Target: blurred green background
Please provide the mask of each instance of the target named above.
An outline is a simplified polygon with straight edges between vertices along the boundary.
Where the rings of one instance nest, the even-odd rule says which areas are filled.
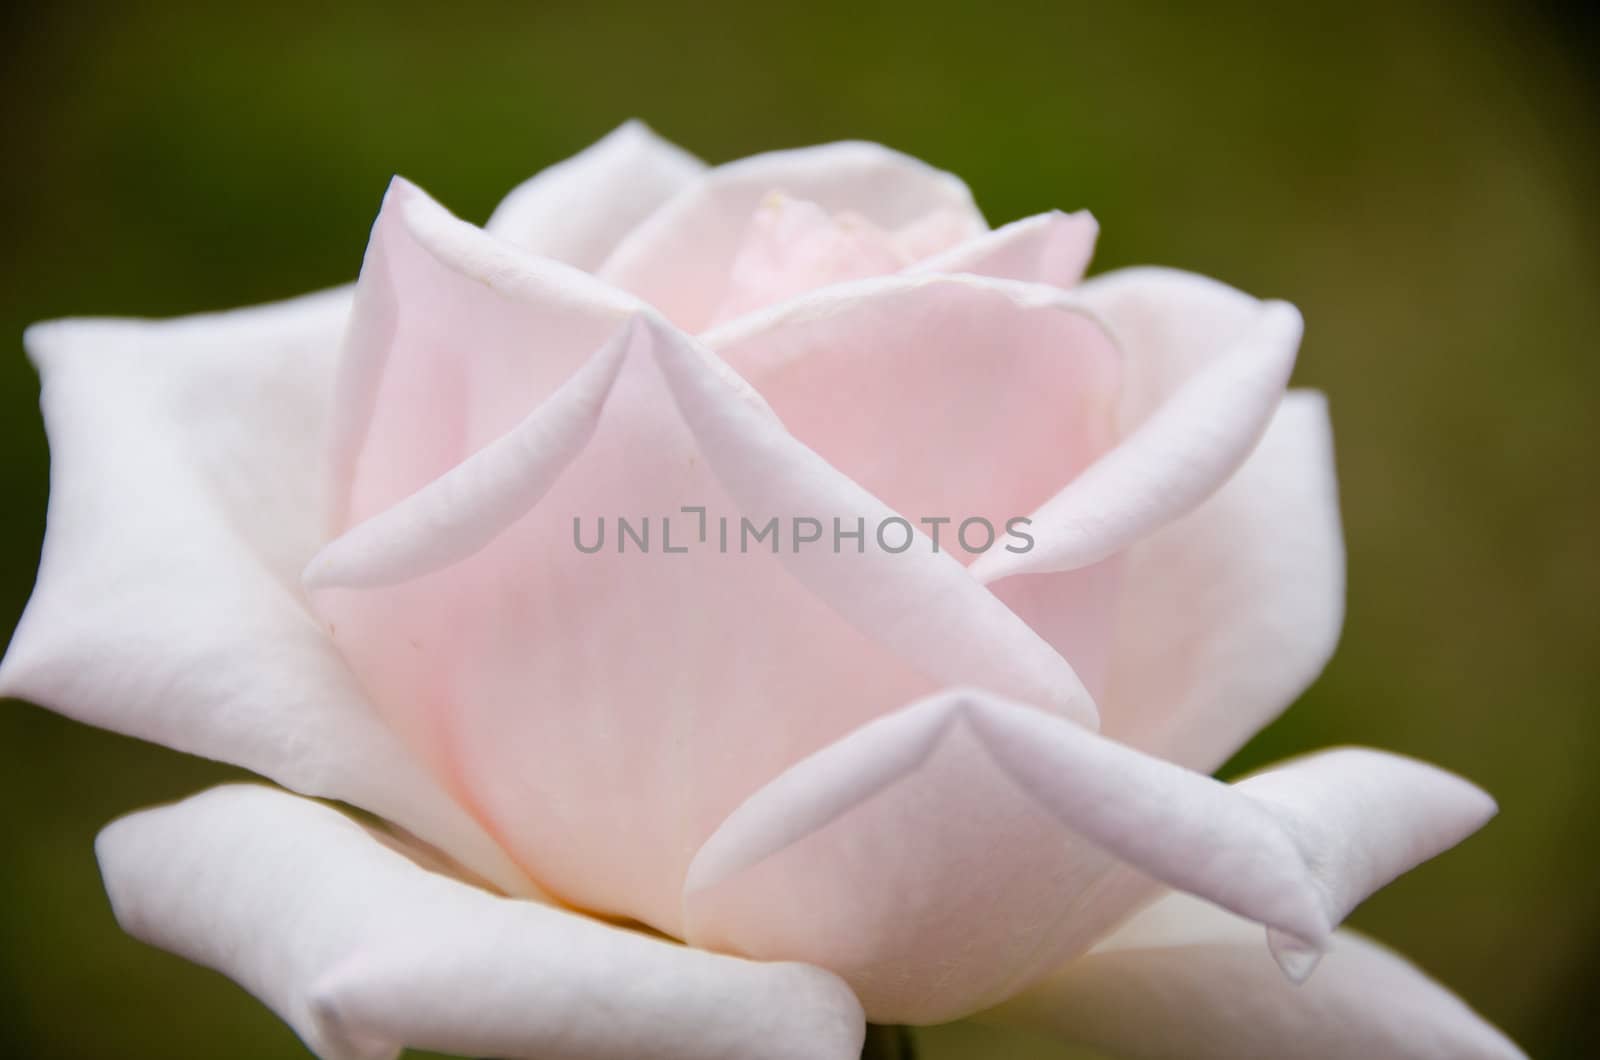
[[[1417,754],[1467,774],[1500,797],[1504,812],[1484,833],[1370,900],[1353,922],[1409,954],[1542,1058],[1594,1055],[1593,973],[1600,960],[1597,739],[1595,404],[1600,388],[1600,275],[1594,27],[1580,9],[1393,7],[1356,1],[1329,12],[1210,5],[1184,13],[1134,3],[968,9],[928,4],[706,8],[484,5],[261,7],[12,5],[1,18],[0,327],[9,351],[0,360],[0,636],[22,611],[43,531],[48,467],[33,378],[16,337],[28,321],[70,313],[165,315],[271,300],[353,278],[388,175],[405,173],[463,216],[480,222],[511,185],[636,115],[709,160],[849,136],[881,140],[964,175],[993,223],[1053,207],[1093,209],[1103,228],[1098,268],[1152,261],[1198,270],[1301,305],[1309,328],[1296,380],[1331,394],[1350,554],[1349,618],[1340,652],[1319,685],[1229,771],[1328,743],[1361,742]],[[37,1058],[290,1057],[305,1055],[290,1031],[227,981],[124,938],[111,920],[90,849],[94,833],[114,815],[231,777],[231,770],[77,726],[18,702],[0,706],[0,1055]],[[1061,1049],[976,1027],[922,1032],[926,1058],[1063,1056]]]

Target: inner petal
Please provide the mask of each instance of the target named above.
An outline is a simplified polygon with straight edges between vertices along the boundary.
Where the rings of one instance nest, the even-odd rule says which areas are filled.
[[[790,431],[839,469],[883,500],[963,563],[1030,547],[1026,516],[1094,461],[1112,442],[1121,375],[1120,360],[1107,335],[1063,293],[1040,285],[967,277],[886,277],[870,285],[817,293],[710,332],[706,340],[758,389]],[[1066,657],[1093,695],[1106,656],[1115,578],[1113,560],[1033,586],[999,585],[996,593]]]
[[[829,211],[850,211],[893,232],[933,215],[964,239],[988,230],[966,187],[957,177],[875,144],[839,143],[754,156],[713,169],[665,204],[624,238],[595,273],[603,280],[639,296],[688,332],[702,331],[713,320],[726,289],[728,277],[753,213],[775,188]]]
[[[968,216],[948,209],[937,209],[901,227],[888,230],[855,211],[830,212],[816,203],[773,190],[764,199],[751,218],[730,269],[727,288],[712,322],[717,323],[829,284],[888,274],[962,241],[971,231]]]

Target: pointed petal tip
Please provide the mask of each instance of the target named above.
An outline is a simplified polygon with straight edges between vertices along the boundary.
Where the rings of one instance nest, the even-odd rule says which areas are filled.
[[[1377,769],[1412,774],[1419,783],[1418,793],[1432,793],[1439,806],[1450,808],[1461,839],[1466,838],[1494,818],[1499,812],[1498,802],[1488,791],[1472,780],[1453,770],[1410,755],[1358,745],[1341,745],[1304,755],[1303,759],[1324,758],[1335,761],[1341,758]]]
[[[1097,219],[1091,210],[1084,208],[1075,210],[1051,209],[1032,218],[1025,218],[1022,223],[1033,222],[1041,226],[1062,225],[1087,226],[1097,233],[1100,227]]]
[[[30,359],[37,365],[40,359],[47,355],[47,351],[57,342],[64,325],[69,325],[70,321],[61,319],[52,319],[29,324],[23,329],[21,337],[24,348]]]
[[[630,117],[622,122],[606,136],[604,140],[625,142],[629,141],[642,142],[664,140],[649,123],[639,117]]]
[[[1007,577],[1021,572],[1023,564],[1010,553],[1002,553],[990,551],[979,556],[967,567],[969,575],[980,584],[987,586]]]
[[[1282,344],[1274,343],[1273,348],[1285,349],[1292,362],[1304,333],[1304,318],[1298,307],[1292,303],[1281,300],[1268,300],[1263,302],[1263,311],[1260,326]]]
[[[27,670],[25,613],[12,634],[10,643],[0,657],[0,700],[11,699],[25,700],[30,698],[24,686],[24,675]]]
[[[384,201],[386,206],[391,198],[397,205],[417,197],[427,197],[427,193],[422,190],[420,186],[401,174],[396,173],[391,175],[385,188]]]
[[[352,587],[345,584],[341,576],[341,561],[338,547],[340,539],[336,538],[322,547],[311,559],[303,570],[301,576],[301,586],[309,592],[314,592],[328,589]]]
[[[1306,941],[1286,932],[1270,927],[1266,929],[1267,943],[1272,956],[1287,979],[1297,986],[1303,984],[1311,975],[1321,961],[1326,951],[1325,945]]]
[[[93,345],[84,339],[104,341],[108,337],[151,322],[131,318],[82,316],[56,318],[35,322],[25,327],[21,334],[23,348],[31,363],[42,374],[46,367],[46,362],[67,354],[72,348]]]
[[[602,147],[645,148],[661,149],[673,155],[697,161],[691,153],[663,135],[649,121],[635,116],[624,120],[598,140],[589,150]]]

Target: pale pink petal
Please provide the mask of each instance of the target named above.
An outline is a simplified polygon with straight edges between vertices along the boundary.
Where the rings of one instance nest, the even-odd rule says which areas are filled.
[[[370,707],[304,598],[298,572],[323,540],[330,508],[325,449],[338,344],[350,307],[349,291],[334,291],[268,307],[161,322],[78,320],[36,325],[24,339],[43,377],[43,410],[52,450],[52,491],[38,583],[0,669],[0,694],[22,697],[82,721],[249,768],[301,792],[348,801],[401,823],[505,888],[527,890],[532,884],[423,770]]]
[[[1344,564],[1331,436],[1324,398],[1315,392],[1291,391],[1275,414],[1264,438],[1237,474],[1197,510],[1134,546],[1124,557],[1108,684],[1100,696],[1106,735],[1200,771],[1211,772],[1299,696],[1320,671],[1335,648],[1343,618]],[[1037,576],[1004,581],[999,588],[1037,580]]]
[[[529,252],[553,258],[587,270],[596,269],[629,230],[697,177],[706,166],[688,153],[658,137],[640,121],[629,121],[579,154],[547,168],[511,191],[495,210],[485,229]]]
[[[787,570],[839,614],[943,681],[956,671],[982,675],[982,685],[1001,690],[1028,689],[1027,696],[1084,724],[1096,725],[1095,707],[1067,663],[990,595],[977,588],[947,552],[895,551],[875,539],[863,549],[793,553],[783,560]],[[836,469],[759,408],[743,401],[712,366],[722,363],[666,323],[646,317],[661,371],[681,412],[718,479],[743,512],[764,516],[813,510],[882,525],[896,511]]]
[[[95,846],[117,919],[130,934],[227,975],[275,1010],[323,1060],[396,1058],[404,1046],[475,1056],[522,1057],[539,1060],[774,1058],[855,1060],[864,1033],[859,1003],[836,977],[813,966],[751,962],[697,951],[532,901],[503,897],[426,869],[331,808],[265,787],[228,786],[119,820],[104,830]]]
[[[717,551],[720,519],[760,525],[801,515],[878,525],[894,513],[787,433],[767,406],[721,361],[612,290],[547,260],[520,258],[412,191],[392,196],[362,283],[349,352],[374,395],[368,422],[399,437],[410,409],[422,409],[430,392],[441,420],[460,424],[440,448],[413,416],[413,450],[447,465],[430,479],[389,446],[356,443],[354,495],[393,499],[329,546],[308,569],[321,611],[377,704],[453,791],[539,880],[568,901],[680,932],[682,878],[692,853],[735,804],[780,770],[893,705],[954,679],[999,688],[1093,724],[1095,710],[1069,665],[945,553],[885,551],[869,534],[861,550],[793,549],[787,528],[781,550]],[[522,394],[524,417],[490,431],[456,394]],[[470,318],[475,346],[431,345],[404,306],[429,305],[427,320]],[[617,545],[617,517],[652,519],[652,552]],[[573,535],[578,520],[587,541],[601,517],[613,530],[601,553],[579,553]],[[389,385],[386,364],[433,381],[431,390]],[[672,547],[691,551],[667,555],[659,519],[673,516]],[[703,505],[707,534],[679,509]],[[582,358],[583,342],[611,328]]]
[[[893,231],[891,237],[896,250],[905,262],[912,263],[931,257],[947,249],[975,240],[972,213],[965,203],[960,206],[940,207]],[[979,231],[986,230],[986,225],[979,224]]]
[[[1267,926],[1285,971],[1302,976],[1310,970],[1310,956],[1355,902],[1408,868],[1459,842],[1494,812],[1488,797],[1461,779],[1411,760],[1367,751],[1339,751],[1300,760],[1232,787],[1133,750],[1054,716],[976,691],[949,691],[873,722],[794,766],[744,802],[700,849],[684,889],[689,942],[750,956],[802,960],[825,965],[847,979],[875,1022],[939,1022],[991,1004],[1088,945],[1147,895],[1152,880],[1196,894]]]
[[[345,341],[332,436],[333,462],[341,503],[333,529],[346,527],[405,498],[503,434],[554,391],[640,304],[635,300],[555,261],[532,257],[451,216],[412,184],[396,177],[387,192],[365,258]],[[544,297],[548,312],[508,314],[505,307],[527,297]]]
[[[984,1018],[1054,1034],[1130,1060],[1235,1060],[1242,1057],[1290,1057],[1317,1060],[1369,1057],[1387,1060],[1519,1060],[1525,1053],[1443,987],[1396,954],[1352,932],[1336,932],[1316,976],[1299,986],[1284,979],[1260,947],[1259,926],[1184,894],[1170,894],[1143,911],[1089,953]]]
[[[940,547],[967,564],[982,552],[1028,547],[1025,539],[1007,532],[1011,520],[1028,515],[1103,453],[1113,438],[1120,366],[1118,356],[1098,322],[1063,292],[1044,286],[965,276],[888,277],[818,291],[711,331],[704,340],[758,389],[790,431],[833,465],[920,527]],[[1086,677],[1104,669],[1114,582],[1108,565],[1039,580],[1049,595],[1024,617]],[[1035,585],[1018,578],[995,587],[1007,604],[1032,607]]]
[[[541,499],[592,438],[601,413],[632,347],[634,330],[625,326],[515,428],[379,514],[359,523],[323,548],[306,567],[303,581],[312,588],[393,585],[427,575],[472,557],[518,521]]]
[[[1002,523],[1010,516],[1026,516],[1112,444],[1120,373],[1119,357],[1100,324],[1067,294],[1045,287],[970,276],[895,277],[837,286],[749,316],[708,333],[703,341],[754,386],[791,432],[840,470],[909,517],[978,515]],[[959,556],[971,557],[955,543],[954,524],[941,536]]]
[[[1124,556],[1117,555],[1079,569],[1006,578],[987,587],[1017,616],[1072,663],[1075,671],[1098,705],[1106,689],[1113,654],[1114,636],[1124,606],[1122,596]]]
[[[1038,546],[1025,555],[992,554],[974,566],[974,575],[988,582],[1019,573],[1073,570],[1110,556],[1199,505],[1231,476],[1259,441],[1287,386],[1303,327],[1299,312],[1284,302],[1262,302],[1210,279],[1169,270],[1133,269],[1096,277],[1074,290],[1083,304],[1103,320],[1124,352],[1124,386],[1118,418],[1119,444],[1033,514]]]
[[[1022,219],[974,237],[919,261],[905,270],[912,275],[967,273],[1048,284],[1064,288],[1074,287],[1082,278],[1092,256],[1098,233],[1098,223],[1086,210],[1070,214],[1054,211]]]
[[[964,218],[959,235],[970,237],[986,229],[966,186],[954,176],[876,144],[848,142],[754,156],[713,169],[666,204],[622,241],[597,274],[642,297],[686,330],[699,331],[712,320],[726,290],[733,265],[750,220],[765,197],[775,191],[814,203],[827,212],[853,212],[885,230],[900,230],[934,214]]]
[[[713,320],[717,323],[826,285],[896,272],[910,259],[898,250],[894,234],[855,214],[831,214],[816,204],[774,191],[757,207],[731,265],[726,289]]]

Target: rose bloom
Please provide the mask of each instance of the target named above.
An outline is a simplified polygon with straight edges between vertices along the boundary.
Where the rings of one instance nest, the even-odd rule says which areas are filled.
[[[403,1045],[475,1055],[551,1058],[852,1058],[868,1022],[930,1024],[981,1013],[1131,1056],[1510,1057],[1519,1049],[1412,965],[1337,925],[1367,894],[1481,827],[1496,807],[1470,783],[1414,760],[1358,748],[1315,753],[1228,785],[1208,775],[1307,687],[1330,655],[1342,621],[1343,559],[1327,411],[1319,394],[1286,389],[1302,329],[1297,310],[1186,273],[1140,267],[1081,281],[1097,231],[1090,215],[1049,213],[990,230],[959,179],[875,144],[847,143],[766,154],[711,169],[634,123],[516,188],[482,229],[461,221],[402,179],[387,190],[356,286],[257,308],[164,322],[67,319],[28,330],[54,460],[48,528],[37,587],[0,670],[0,690],[88,722],[245,767],[283,786],[229,785],[111,823],[96,846],[116,917],[135,936],[226,973],[269,1005],[323,1058],[394,1057]],[[827,528],[823,541],[717,548],[717,524],[808,517]],[[574,548],[576,527],[670,517],[679,543]],[[962,548],[959,523],[1020,518],[1032,547]],[[917,527],[916,548],[873,531],[899,516]],[[372,826],[305,795],[346,802],[389,823]]]

